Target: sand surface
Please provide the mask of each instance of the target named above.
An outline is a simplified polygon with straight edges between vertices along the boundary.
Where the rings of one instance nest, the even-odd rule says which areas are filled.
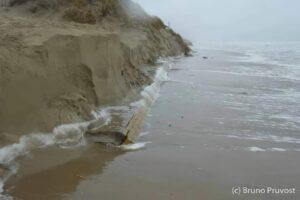
[[[293,136],[294,132],[294,126],[288,126],[282,129],[283,122],[277,122],[276,126],[264,126],[256,121],[250,120],[249,117],[259,117],[259,113],[246,109],[255,102],[244,103],[247,95],[255,95],[253,87],[272,82],[269,89],[273,88],[276,84],[283,84],[280,80],[267,79],[254,76],[232,74],[222,69],[231,68],[245,55],[214,50],[200,50],[194,57],[175,60],[169,72],[169,81],[165,82],[161,90],[161,95],[151,110],[145,124],[144,130],[137,142],[141,148],[133,151],[123,151],[119,149],[104,147],[100,145],[93,145],[82,148],[60,151],[48,149],[38,152],[33,152],[32,157],[23,159],[19,177],[15,177],[8,185],[9,193],[24,200],[45,199],[159,199],[207,199],[211,200],[232,199],[261,199],[265,200],[282,199],[296,199],[300,197],[298,192],[299,184],[299,143],[273,140],[250,139],[245,136],[252,133],[254,138],[256,131],[271,131],[275,135],[284,130],[286,135]],[[255,188],[273,187],[278,188],[296,188],[296,194],[284,195],[270,194],[232,196],[232,188],[237,186]],[[231,137],[235,133],[248,133],[239,138]],[[202,55],[209,56],[208,60],[203,59]],[[265,119],[264,123],[269,123],[271,119]],[[293,87],[285,84],[281,87]],[[275,89],[271,95],[277,94]],[[271,114],[265,111],[266,116]]]

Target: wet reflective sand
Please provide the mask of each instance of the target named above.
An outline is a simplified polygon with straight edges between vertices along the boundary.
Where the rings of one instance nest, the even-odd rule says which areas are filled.
[[[175,61],[169,73],[169,81],[165,82],[161,90],[161,95],[150,111],[144,130],[138,142],[150,142],[143,148],[133,151],[127,151],[95,145],[64,150],[48,149],[33,153],[31,158],[23,158],[23,166],[17,176],[11,179],[7,187],[12,195],[24,200],[45,199],[62,199],[67,200],[92,199],[206,199],[210,200],[237,199],[299,199],[300,173],[300,141],[299,130],[300,92],[299,81],[292,78],[276,76],[269,73],[277,70],[278,66],[246,60],[248,56],[238,52],[200,49],[195,56]],[[237,186],[251,188],[296,188],[296,194],[244,194],[237,196],[232,195],[232,188]],[[209,59],[202,59],[205,55]]]

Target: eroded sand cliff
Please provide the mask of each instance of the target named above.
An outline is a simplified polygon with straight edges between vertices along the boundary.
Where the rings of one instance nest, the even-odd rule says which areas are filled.
[[[102,105],[119,103],[135,93],[144,86],[151,83],[151,77],[144,73],[141,66],[153,63],[159,56],[173,56],[188,53],[189,49],[180,36],[167,27],[157,18],[148,16],[138,5],[129,1],[115,1],[115,5],[111,11],[100,17],[95,17],[93,23],[83,22],[79,23],[65,17],[66,9],[73,8],[77,1],[56,1],[61,3],[57,4],[52,0],[50,6],[43,6],[43,1],[12,1],[9,8],[1,8],[0,14],[0,129],[2,146],[11,142],[23,134],[35,132],[51,131],[56,125],[92,119],[91,111],[97,107]],[[99,0],[75,7],[85,11],[89,9],[93,14],[96,4],[103,1]]]

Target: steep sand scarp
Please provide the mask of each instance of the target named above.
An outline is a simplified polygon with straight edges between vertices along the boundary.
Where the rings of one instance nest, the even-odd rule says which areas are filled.
[[[151,83],[151,77],[144,73],[140,66],[153,63],[159,56],[174,56],[187,53],[188,49],[181,37],[163,25],[159,19],[144,15],[143,21],[128,17],[126,25],[115,16],[108,18],[104,18],[101,22],[94,24],[84,24],[67,21],[52,16],[50,20],[44,16],[40,17],[18,11],[19,8],[9,10],[1,9],[0,14],[0,141],[2,145],[11,143],[23,134],[35,132],[51,132],[54,127],[61,124],[84,121],[92,118],[91,113],[96,107],[109,104],[116,104],[122,102],[127,97],[132,96],[144,86]]]
[[[101,149],[93,148],[93,139],[103,141],[99,136],[99,128],[105,125],[105,133],[111,133],[112,126],[122,134],[120,138],[113,138],[113,142],[119,139],[126,143],[132,143],[142,129],[147,109],[142,108],[135,111],[130,103],[137,98],[141,91],[148,95],[157,91],[161,81],[153,81],[153,70],[150,66],[160,57],[176,56],[189,53],[189,48],[180,36],[163,24],[159,18],[149,16],[136,4],[129,0],[7,0],[5,4],[6,8],[1,7],[4,0],[0,0],[0,161],[0,191],[0,199],[7,194],[24,199],[41,199],[39,195],[52,199],[52,191],[47,191],[50,187],[43,183],[55,183],[58,194],[72,191],[83,177],[78,175],[78,169],[85,177],[103,168],[106,162],[123,152],[115,154],[105,154]],[[128,119],[119,114],[123,112],[110,113],[106,116],[107,108],[115,108],[119,105],[127,105]],[[35,155],[34,160],[29,161],[23,158],[29,152]],[[102,165],[93,164],[100,154]],[[98,130],[93,136],[87,134],[92,130]],[[107,135],[103,139],[110,140],[112,135]],[[53,179],[49,181],[49,171],[56,175],[50,175]],[[38,182],[31,184],[32,178]],[[99,106],[105,108],[99,111]],[[18,169],[19,163],[22,167]]]

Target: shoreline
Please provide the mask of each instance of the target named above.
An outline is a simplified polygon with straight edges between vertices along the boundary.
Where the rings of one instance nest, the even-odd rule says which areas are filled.
[[[83,176],[69,178],[72,189],[86,175],[102,167],[92,167],[88,151],[102,153],[95,143],[105,141],[102,151],[106,149],[106,145],[113,144],[117,146],[116,154],[143,148],[148,142],[132,144],[141,131],[144,122],[150,107],[158,96],[160,84],[164,81],[165,73],[154,66],[161,56],[165,58],[189,54],[190,48],[180,36],[165,25],[159,18],[150,16],[137,4],[129,0],[124,1],[116,0],[110,1],[109,5],[99,5],[92,1],[78,6],[75,1],[66,2],[56,1],[29,0],[16,4],[11,4],[0,13],[0,144],[0,170],[4,195],[14,193],[14,185],[20,185],[22,191],[33,189],[27,182],[26,175],[37,175],[41,182],[45,181],[44,172],[59,169],[62,164],[67,166],[61,170],[68,170],[72,173],[73,162],[80,164],[87,163]],[[111,160],[115,156],[114,155],[103,155],[103,166],[106,159]],[[137,97],[141,97],[140,101],[132,102]],[[125,104],[126,110],[118,109]],[[108,6],[108,13],[102,6]],[[41,192],[48,189],[41,187]],[[110,111],[107,106],[112,106]],[[38,173],[43,174],[39,178]],[[86,134],[93,132],[97,134]]]
[[[40,152],[37,160],[41,159],[40,155],[47,158],[47,149],[49,149],[59,157],[59,151],[71,151],[67,154],[73,155],[65,161],[53,159],[53,162],[47,160],[48,166],[43,166],[42,171],[46,171],[48,167],[53,166],[50,168],[63,164],[60,162],[67,163],[82,157],[74,154],[81,152],[93,148],[106,149],[119,152],[133,151],[144,148],[149,142],[135,143],[134,142],[141,132],[140,128],[135,133],[131,133],[130,138],[132,143],[123,144],[119,146],[108,146],[99,143],[87,135],[88,127],[91,123],[95,123],[96,121],[100,121],[102,125],[116,124],[115,126],[127,128],[128,124],[118,120],[119,117],[124,118],[125,122],[133,116],[137,114],[136,112],[131,112],[132,109],[136,111],[141,109],[145,111],[137,115],[143,115],[143,120],[132,123],[128,128],[131,129],[136,129],[135,126],[139,127],[144,126],[144,121],[152,105],[158,97],[161,84],[168,79],[165,70],[166,66],[161,66],[156,68],[156,74],[151,85],[144,87],[140,94],[140,99],[127,105],[122,104],[120,105],[99,108],[99,111],[93,111],[95,119],[90,121],[73,124],[65,124],[54,128],[53,133],[43,134],[27,134],[21,138],[19,143],[14,144],[3,147],[0,150],[0,155],[6,155],[0,158],[0,162],[9,167],[10,173],[0,182],[3,186],[2,191],[4,192],[3,197],[9,198],[8,194],[4,191],[10,191],[11,185],[17,184],[19,179],[22,179],[27,173],[34,174],[35,172],[31,170],[27,172],[22,169],[22,163],[31,158],[35,160],[29,161],[34,163],[36,159],[35,156],[36,152]],[[15,176],[18,172],[19,169],[21,171],[21,175]],[[113,116],[120,116],[117,118],[111,116]],[[72,153],[73,149],[76,153]],[[34,168],[38,169],[38,165]],[[4,184],[8,181],[8,185]],[[125,113],[130,113],[129,115]]]

